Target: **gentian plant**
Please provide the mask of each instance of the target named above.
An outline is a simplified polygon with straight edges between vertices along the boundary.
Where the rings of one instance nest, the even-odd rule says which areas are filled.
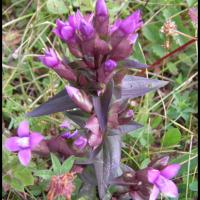
[[[29,117],[36,117],[44,115],[48,115],[57,112],[64,112],[68,119],[63,122],[60,127],[65,130],[59,135],[46,140],[40,134],[29,131],[28,122],[22,122],[19,127],[18,132],[18,137],[14,137],[7,139],[5,145],[8,150],[18,152],[20,161],[24,166],[29,164],[32,148],[37,154],[48,156],[50,152],[57,153],[61,157],[67,158],[71,155],[76,156],[75,166],[80,165],[83,170],[79,173],[80,177],[86,186],[90,188],[97,188],[99,199],[132,199],[136,200],[145,199],[156,200],[160,192],[169,197],[178,198],[178,191],[176,186],[170,179],[177,174],[180,168],[178,164],[168,164],[168,157],[164,157],[152,162],[147,168],[136,171],[125,165],[121,164],[121,154],[122,136],[143,126],[134,121],[134,113],[128,103],[130,99],[142,96],[149,92],[165,86],[167,82],[148,78],[133,76],[130,69],[144,69],[149,66],[127,58],[132,54],[132,50],[138,36],[138,31],[142,28],[143,24],[140,10],[135,11],[129,16],[124,19],[118,19],[112,24],[109,23],[109,14],[104,0],[97,0],[96,4],[95,13],[88,14],[84,15],[78,11],[74,14],[68,17],[68,21],[56,20],[56,25],[53,32],[61,41],[67,45],[70,52],[74,57],[73,61],[62,57],[52,48],[46,49],[44,55],[39,55],[39,60],[48,68],[55,71],[62,79],[67,80],[65,88],[56,95],[40,106],[26,115]],[[52,179],[51,188],[62,188],[49,193],[49,199],[52,199],[60,194],[66,196],[67,200],[71,198],[71,194],[75,189],[72,184],[73,176],[73,171],[72,174],[60,176]],[[110,187],[115,187],[115,192],[109,197],[107,196]],[[67,179],[71,189],[67,189]],[[65,177],[71,177],[70,181]],[[64,185],[60,183],[63,179]],[[60,182],[55,183],[57,179]]]

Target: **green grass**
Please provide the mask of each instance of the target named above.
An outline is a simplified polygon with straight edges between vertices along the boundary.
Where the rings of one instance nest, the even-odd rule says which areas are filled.
[[[144,168],[149,162],[153,158],[157,155],[171,155],[171,162],[181,163],[182,168],[178,176],[174,179],[179,187],[180,195],[180,200],[194,200],[197,196],[197,132],[198,124],[197,109],[197,45],[194,43],[184,50],[167,59],[163,62],[162,66],[146,72],[146,76],[170,81],[167,86],[142,98],[134,99],[132,102],[135,113],[136,122],[143,124],[145,127],[124,137],[123,157],[122,162],[127,163],[134,168]],[[65,19],[69,14],[73,12],[73,8],[80,8],[82,12],[91,11],[94,6],[94,1],[90,0],[85,1],[81,0],[64,0],[67,9],[64,14],[58,14],[52,13],[47,9],[46,1],[31,1],[27,5],[27,1],[5,0],[3,5],[3,120],[4,138],[14,134],[19,122],[25,118],[25,113],[38,106],[63,88],[65,83],[54,73],[45,68],[37,59],[37,55],[42,53],[44,47],[48,46],[52,46],[59,52],[66,55],[69,59],[73,59],[69,53],[65,45],[51,33],[54,23],[57,18]],[[122,1],[118,0],[114,1],[109,0],[107,3],[110,10],[111,22],[119,16],[123,18],[136,9],[142,9],[143,14],[144,26],[139,35],[138,43],[135,45],[133,54],[131,57],[147,64],[152,64],[161,57],[177,48],[190,40],[187,36],[179,35],[170,38],[170,45],[169,49],[162,47],[168,39],[159,31],[163,24],[169,18],[176,23],[178,31],[190,36],[194,37],[198,34],[188,15],[188,11],[189,7],[197,6],[197,0],[175,0],[149,1],[146,6],[144,1]],[[25,183],[13,173],[21,169],[16,156],[3,150],[3,199],[23,199],[25,194],[29,200],[41,198],[46,200],[45,181],[38,182],[38,179],[32,176],[31,172],[35,169],[47,169],[48,165],[47,160],[35,157],[27,169],[26,176],[30,176],[30,182]],[[46,135],[57,132],[57,128],[64,118],[63,113],[58,113],[48,116],[30,119],[30,125],[33,130],[39,131]],[[170,132],[175,131],[173,135],[168,132]],[[11,178],[15,175],[15,179]],[[21,181],[24,185],[20,185]]]

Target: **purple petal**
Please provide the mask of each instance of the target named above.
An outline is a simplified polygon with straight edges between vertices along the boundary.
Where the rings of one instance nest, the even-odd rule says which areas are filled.
[[[70,123],[68,121],[64,121],[60,126],[62,128],[66,128],[70,129]]]
[[[18,157],[22,165],[27,166],[29,163],[31,159],[31,150],[29,149],[23,149],[25,150],[20,150],[18,154]]]
[[[21,137],[29,136],[29,125],[28,121],[22,121],[19,125],[17,132],[18,136]]]
[[[71,133],[68,131],[63,134],[62,133],[62,137],[66,138],[67,139],[75,138],[78,134],[78,130],[76,130],[72,133]]]
[[[159,176],[160,174],[159,170],[151,169],[149,170],[148,171],[148,181],[153,184],[154,184],[156,180]]]
[[[171,179],[177,175],[179,171],[181,166],[178,164],[172,164],[167,166],[162,170],[161,171],[161,175],[168,179]]]
[[[75,140],[73,144],[75,144],[73,145],[80,149],[83,149],[87,144],[87,139],[85,137],[81,136],[76,140]]]
[[[21,150],[20,149],[20,148],[17,141],[18,141],[19,137],[11,137],[6,140],[4,145],[7,150],[13,152]]]
[[[163,176],[160,175],[156,181],[156,183],[155,183],[162,193],[166,196],[173,198],[177,198],[178,196],[178,190],[176,185],[172,181],[167,179]]]
[[[36,147],[44,138],[44,136],[43,136],[39,133],[35,132],[31,132],[30,137],[30,148],[32,149]]]
[[[159,188],[158,187],[154,185],[152,190],[150,196],[149,200],[156,200],[159,194]]]

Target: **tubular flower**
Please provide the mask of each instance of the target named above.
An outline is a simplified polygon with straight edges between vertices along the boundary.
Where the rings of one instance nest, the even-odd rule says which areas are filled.
[[[45,138],[39,133],[30,131],[29,129],[29,125],[27,121],[24,121],[20,123],[20,124],[17,131],[18,136],[8,138],[5,142],[5,148],[9,151],[14,152],[18,152],[18,158],[22,165],[27,166],[29,163],[31,159],[31,150],[32,150]]]
[[[52,48],[45,50],[45,54],[38,57],[41,62],[48,67],[52,69],[61,77],[67,80],[76,81],[77,79],[75,72],[66,64],[63,64],[59,59],[56,53]]]
[[[93,106],[88,96],[87,95],[84,91],[81,91],[74,87],[70,86],[66,86],[66,90],[68,94],[73,101],[78,107],[87,112],[91,112],[93,107]]]

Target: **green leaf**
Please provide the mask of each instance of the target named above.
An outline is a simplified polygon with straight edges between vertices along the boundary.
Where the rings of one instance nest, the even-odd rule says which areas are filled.
[[[53,175],[53,172],[50,170],[38,170],[34,172],[35,176],[38,176],[46,180],[50,179]]]
[[[192,191],[197,192],[198,190],[198,182],[196,181],[193,182],[189,184],[189,189]]]
[[[24,192],[24,186],[21,181],[16,178],[13,178],[11,182],[11,187],[16,190],[22,192]]]
[[[13,174],[15,178],[19,179],[22,183],[25,187],[26,186],[33,185],[34,183],[34,178],[30,170],[26,168],[19,167],[17,170],[15,170]]]
[[[67,7],[64,2],[63,0],[48,0],[47,3],[47,8],[50,13],[57,14],[64,14],[68,13],[68,11]]]
[[[63,162],[61,169],[61,173],[66,173],[70,171],[73,165],[75,158],[76,157],[72,156],[70,157],[66,160]]]
[[[178,128],[169,128],[167,132],[165,134],[162,139],[162,144],[164,147],[168,147],[171,146],[176,145],[180,142],[181,138],[181,134]]]
[[[51,158],[53,170],[56,174],[59,173],[60,173],[61,165],[61,164],[58,158],[53,154],[51,154]]]
[[[151,126],[152,128],[156,128],[161,124],[162,120],[163,119],[159,116],[156,116],[153,120]]]
[[[134,45],[134,49],[133,52],[134,50],[133,58],[142,63],[146,63],[146,62],[143,51],[139,42],[135,42],[137,43]]]
[[[171,62],[167,63],[167,68],[170,72],[171,73],[174,75],[177,75],[178,73],[178,72],[177,68],[175,64]]]
[[[193,6],[193,4],[197,1],[195,0],[186,0],[189,7]]]

